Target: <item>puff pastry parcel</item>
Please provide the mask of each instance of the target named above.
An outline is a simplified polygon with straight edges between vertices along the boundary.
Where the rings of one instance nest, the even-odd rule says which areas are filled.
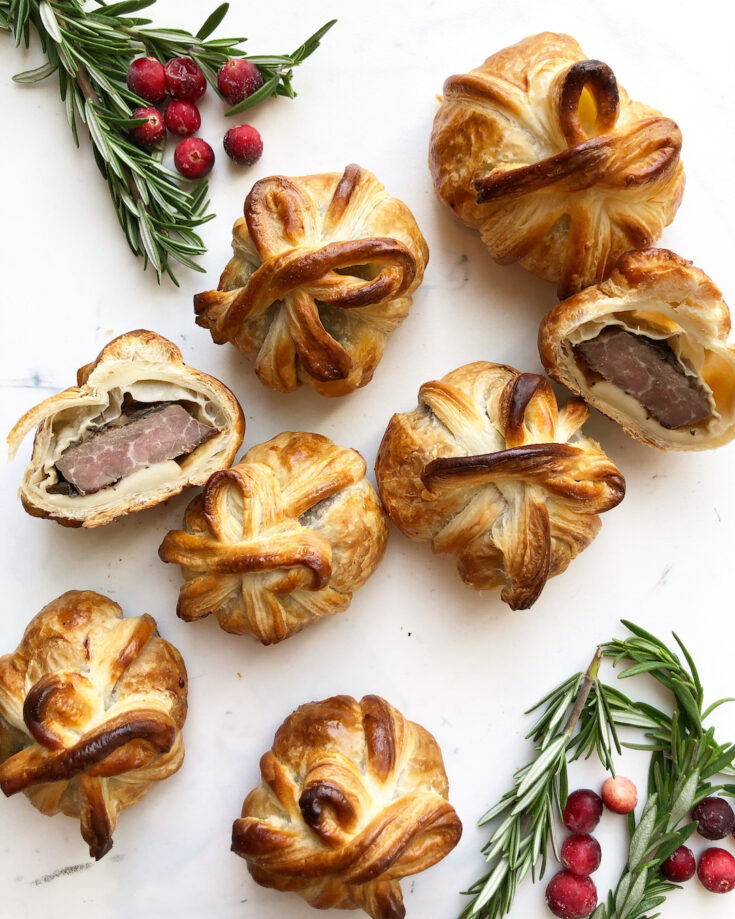
[[[33,451],[20,488],[21,501],[28,514],[54,519],[66,526],[97,527],[120,516],[155,505],[179,493],[185,486],[202,484],[214,471],[229,466],[243,439],[245,424],[240,406],[231,391],[218,380],[184,364],[179,348],[154,332],[138,330],[120,336],[105,346],[95,361],[78,370],[76,386],[50,397],[26,413],[7,436],[12,459],[26,434],[37,427]]]
[[[448,784],[440,750],[432,734],[404,717],[384,700],[371,694],[360,701],[345,695],[303,705],[286,719],[276,733],[273,746],[260,760],[262,782],[245,799],[241,817],[233,825],[232,850],[247,860],[249,871],[257,883],[277,890],[296,892],[315,908],[362,909],[375,919],[402,919],[405,913],[399,879],[430,867],[455,848],[463,827],[448,800]]]
[[[155,621],[148,615],[125,618],[117,603],[93,591],[69,591],[47,605],[29,624],[15,653],[0,657],[0,787],[7,797],[22,791],[39,811],[50,816],[60,812],[80,820],[82,836],[89,846],[90,855],[98,860],[110,850],[118,813],[143,798],[153,783],[169,777],[180,767],[184,757],[182,730],[187,710],[187,673],[179,652],[158,635]]]
[[[250,449],[241,462],[231,469],[215,473],[185,512],[184,530],[169,531],[158,552],[163,561],[179,564],[186,581],[181,590],[176,612],[187,622],[215,613],[223,630],[239,634],[251,634],[264,644],[276,643],[322,617],[347,609],[354,591],[363,585],[382,559],[388,536],[388,520],[374,489],[365,476],[366,464],[361,455],[318,434],[286,432]]]
[[[430,165],[437,193],[465,224],[478,229],[493,258],[503,264],[518,262],[527,270],[558,285],[559,295],[563,297],[605,278],[623,251],[650,246],[675,216],[684,190],[684,172],[680,161],[681,135],[678,126],[655,109],[630,99],[607,64],[588,59],[576,41],[565,34],[543,33],[528,38],[489,57],[482,66],[466,74],[449,77],[444,86],[444,99],[435,119],[430,148]]]
[[[428,260],[428,248],[409,209],[402,201],[391,197],[372,173],[353,163],[341,174],[331,173],[292,178],[276,175],[257,182],[245,201],[244,214],[233,226],[233,257],[222,274],[218,289],[195,296],[196,323],[209,329],[216,344],[231,342],[241,353],[255,361],[255,371],[264,385],[287,393],[307,383],[324,396],[342,396],[368,383],[381,359],[388,334],[405,319]]]
[[[624,253],[608,280],[559,303],[541,323],[538,348],[547,371],[642,442],[667,450],[691,450],[717,447],[735,438],[735,347],[726,343],[731,326],[730,314],[720,291],[703,271],[668,250],[653,249]]]
[[[393,415],[382,441],[376,464],[379,491],[389,516],[404,534],[416,540],[431,540],[434,552],[454,554],[461,579],[475,590],[502,588],[501,598],[513,609],[528,609],[538,598],[548,578],[564,572],[570,561],[593,541],[600,528],[599,514],[616,506],[625,495],[624,478],[599,445],[580,431],[590,412],[581,400],[573,399],[559,412],[551,386],[544,377],[486,361],[460,367],[439,380],[424,384],[419,391],[419,406],[410,413]]]

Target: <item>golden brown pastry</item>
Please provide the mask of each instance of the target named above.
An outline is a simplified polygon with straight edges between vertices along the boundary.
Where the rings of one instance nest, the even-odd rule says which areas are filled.
[[[475,590],[502,588],[501,598],[513,609],[528,609],[539,596],[548,578],[563,572],[574,557],[590,544],[600,529],[599,514],[617,505],[625,495],[625,482],[619,471],[594,440],[580,433],[589,411],[581,400],[573,399],[560,412],[551,387],[546,378],[494,363],[476,361],[420,387],[418,407],[410,413],[393,415],[383,438],[375,467],[379,490],[389,516],[404,534],[416,540],[431,540],[434,552],[454,554],[461,579]]]
[[[402,201],[391,197],[372,173],[353,163],[343,172],[292,178],[276,175],[257,182],[245,201],[244,216],[233,225],[233,257],[222,274],[218,289],[195,296],[196,323],[209,329],[216,344],[231,342],[241,353],[255,361],[255,371],[264,385],[288,393],[307,383],[324,396],[342,396],[368,383],[381,359],[388,334],[406,318],[428,259],[428,248],[409,209]]]
[[[650,249],[623,254],[608,280],[559,303],[542,322],[538,339],[541,358],[550,375],[621,425],[628,434],[645,443],[667,450],[713,449],[735,438],[735,348],[726,342],[731,326],[729,311],[718,288],[703,271],[666,249]]]
[[[359,702],[346,695],[304,705],[286,719],[275,735],[273,746],[260,760],[262,782],[245,799],[241,818],[234,822],[232,850],[245,859],[256,883],[278,890],[296,892],[315,908],[362,909],[374,919],[402,919],[405,913],[399,879],[430,867],[450,852],[460,839],[462,826],[448,799],[448,784],[440,749],[432,735],[377,696],[367,695]]]
[[[241,462],[231,469],[215,473],[185,512],[184,530],[169,531],[158,552],[162,560],[179,564],[187,582],[182,586],[176,612],[184,620],[191,621],[215,613],[222,628],[235,634],[251,634],[264,644],[276,643],[320,618],[347,609],[354,591],[363,585],[382,559],[388,535],[387,517],[374,489],[365,476],[366,463],[357,451],[335,445],[331,440],[318,434],[286,432],[250,449]]]
[[[443,102],[434,120],[430,149],[430,165],[437,193],[465,224],[478,229],[493,258],[503,265],[517,261],[527,270],[558,285],[559,296],[564,297],[606,277],[622,251],[650,246],[673,219],[684,191],[684,172],[680,162],[681,134],[677,125],[654,109],[630,99],[607,64],[587,57],[572,37],[548,32],[532,36],[489,57],[481,67],[445,81]]]
[[[125,618],[118,604],[93,591],[69,591],[47,605],[29,624],[15,653],[0,657],[0,787],[7,797],[22,790],[36,808],[49,817],[60,812],[80,820],[82,837],[89,845],[90,855],[98,860],[110,850],[118,812],[142,799],[153,783],[166,778],[179,769],[184,757],[182,730],[187,710],[187,672],[179,652],[159,636],[152,616]]]
[[[26,511],[33,516],[51,518],[66,526],[94,527],[159,503],[179,493],[185,486],[202,484],[215,471],[230,465],[243,439],[245,424],[240,405],[227,387],[214,378],[186,365],[177,346],[152,331],[138,330],[120,336],[105,346],[95,361],[78,370],[77,385],[46,399],[19,419],[8,437],[11,460],[27,433],[37,427],[32,456],[21,483],[20,497]]]

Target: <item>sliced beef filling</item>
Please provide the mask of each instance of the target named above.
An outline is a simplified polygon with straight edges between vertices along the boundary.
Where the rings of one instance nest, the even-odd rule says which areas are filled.
[[[685,371],[676,355],[666,343],[631,333],[617,326],[611,326],[604,329],[597,337],[574,346],[574,355],[590,369],[637,400],[662,427],[672,429],[694,424],[711,416],[710,404],[704,391]]]
[[[141,468],[189,454],[219,432],[216,428],[198,421],[180,403],[157,403],[127,408],[125,413],[81,443],[67,448],[55,465],[61,480],[49,491],[62,494],[92,494]]]

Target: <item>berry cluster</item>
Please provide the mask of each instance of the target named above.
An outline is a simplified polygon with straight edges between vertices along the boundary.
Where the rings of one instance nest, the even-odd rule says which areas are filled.
[[[735,889],[735,858],[722,847],[708,847],[701,855],[697,866],[692,850],[685,846],[680,846],[663,864],[661,870],[665,877],[672,882],[680,883],[689,880],[696,872],[700,881],[707,890],[716,893],[726,893]],[[735,831],[735,814],[731,806],[723,799],[711,796],[698,803],[692,812],[692,819],[698,822],[697,833],[707,840],[722,840]]]
[[[177,145],[174,152],[174,163],[178,171],[188,179],[198,179],[208,174],[214,165],[215,155],[211,146],[201,138],[193,137],[201,125],[201,118],[195,103],[204,95],[207,85],[205,76],[195,61],[187,57],[172,58],[164,65],[153,57],[141,57],[131,63],[127,77],[128,89],[152,105],[133,109],[132,118],[146,118],[144,123],[132,129],[131,134],[138,143],[148,146],[157,144],[165,138],[166,131],[183,138]],[[249,61],[241,58],[232,58],[221,67],[217,77],[218,87],[225,100],[232,106],[254,94],[264,84],[259,68]],[[230,158],[240,165],[253,165],[262,156],[263,146],[259,132],[251,126],[244,124],[229,129],[224,136],[224,150]],[[169,100],[163,112],[154,106]]]

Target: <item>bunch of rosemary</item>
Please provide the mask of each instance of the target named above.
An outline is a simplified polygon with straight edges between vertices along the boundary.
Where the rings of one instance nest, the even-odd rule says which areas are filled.
[[[321,39],[335,21],[328,22],[290,55],[247,56],[241,47],[244,37],[209,39],[227,12],[229,4],[224,2],[208,17],[196,35],[179,29],[149,27],[151,20],[132,15],[154,4],[156,0],[123,0],[113,3],[95,0],[96,7],[87,8],[81,0],[0,0],[0,29],[13,32],[17,44],[29,45],[31,31],[36,32],[47,61],[43,66],[14,76],[17,83],[35,83],[56,73],[69,124],[78,147],[78,120],[87,126],[97,166],[107,182],[118,219],[132,251],[153,266],[159,278],[165,272],[176,283],[170,262],[174,261],[202,271],[195,258],[207,250],[195,229],[215,215],[208,212],[207,185],[203,180],[192,191],[183,188],[177,175],[162,165],[162,149],[144,150],[129,139],[130,129],[144,122],[129,116],[134,107],[148,104],[129,90],[125,81],[130,62],[141,53],[164,61],[177,56],[191,56],[216,90],[216,72],[229,57],[246,57],[259,67],[265,82],[258,91],[226,112],[231,115],[274,95],[294,96],[291,71],[317,49]]]

